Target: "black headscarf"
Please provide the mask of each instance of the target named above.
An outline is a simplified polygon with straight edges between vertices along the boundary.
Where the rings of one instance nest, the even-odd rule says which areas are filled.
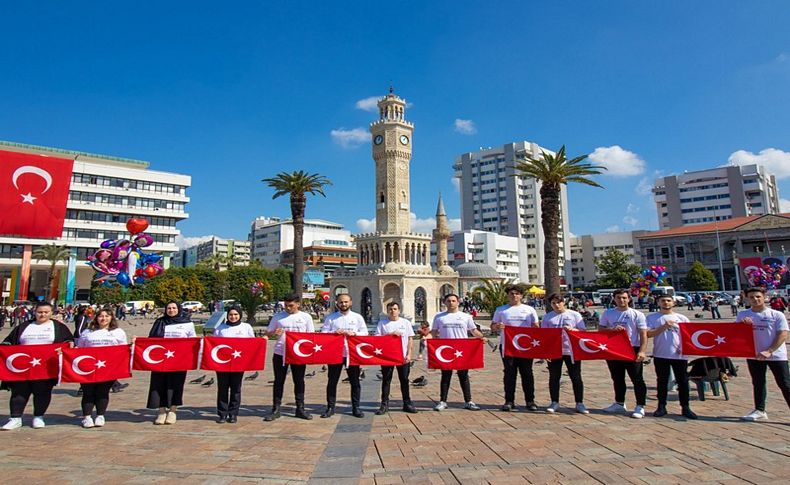
[[[168,301],[165,306],[165,314],[157,319],[154,323],[150,332],[149,333],[149,337],[164,337],[164,331],[166,326],[174,324],[187,323],[191,323],[191,318],[182,308],[180,303],[175,301]],[[174,304],[178,307],[178,314],[172,317],[166,314],[167,305]]]
[[[243,313],[241,308],[237,305],[229,306],[226,310],[226,314],[225,323],[229,326],[235,326],[239,325],[242,321],[243,317]],[[238,313],[240,317],[238,321],[236,322],[230,322],[228,319],[229,312],[231,311],[234,310]]]

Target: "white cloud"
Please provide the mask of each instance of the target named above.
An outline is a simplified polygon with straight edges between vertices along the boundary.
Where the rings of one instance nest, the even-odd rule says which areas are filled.
[[[361,218],[356,221],[357,227],[361,233],[370,233],[375,232],[376,222],[376,218],[369,219]]]
[[[188,237],[178,234],[175,239],[175,243],[178,248],[182,250],[191,247],[195,246],[203,242],[207,241],[216,236],[212,235],[202,236]]]
[[[652,194],[653,183],[650,181],[649,177],[643,177],[636,186],[634,190],[638,195],[647,196]]]
[[[780,212],[783,213],[790,213],[790,200],[781,198],[780,197],[779,202]]]
[[[790,152],[786,152],[775,148],[768,148],[762,150],[757,154],[744,150],[739,150],[731,154],[728,159],[728,165],[740,165],[759,164],[764,166],[768,172],[774,175],[778,179],[790,178]]]
[[[334,142],[345,148],[354,148],[363,144],[369,141],[369,133],[362,127],[349,130],[342,128],[331,130],[331,136]]]
[[[618,225],[614,225],[606,228],[605,231],[606,232],[608,233],[621,232],[622,228]]]
[[[624,223],[631,226],[635,226],[637,225],[639,221],[635,218],[631,216],[625,216],[623,219],[623,223]]]
[[[477,133],[477,129],[473,120],[455,119],[454,123],[455,131],[462,134],[467,135],[472,135]]]
[[[642,174],[645,170],[647,164],[636,153],[626,150],[617,145],[609,147],[597,147],[589,156],[590,161],[607,168],[606,175],[618,177],[624,177]]]
[[[372,96],[362,99],[358,100],[355,104],[356,109],[359,109],[364,111],[373,112],[377,112],[378,108],[377,104],[380,98],[380,97],[376,96]]]
[[[452,177],[450,181],[455,191],[460,193],[460,178],[454,177]]]
[[[639,211],[640,209],[639,207],[632,203],[629,203],[626,209],[626,212],[629,214],[633,214]]]
[[[412,212],[410,215],[412,232],[417,233],[430,234],[436,226],[436,221],[435,217],[419,218]],[[368,219],[361,218],[356,221],[357,228],[359,229],[360,233],[371,233],[376,231],[376,218]],[[457,231],[461,229],[461,218],[454,219],[448,218],[448,227],[450,231]]]

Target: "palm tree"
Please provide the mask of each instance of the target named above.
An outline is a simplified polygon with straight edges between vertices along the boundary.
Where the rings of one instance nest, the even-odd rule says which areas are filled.
[[[473,302],[484,311],[493,316],[496,308],[507,303],[507,295],[505,288],[513,284],[513,280],[509,279],[505,280],[495,279],[481,279],[483,285],[475,287],[470,294]],[[527,290],[522,289],[522,293]]]
[[[32,256],[38,262],[45,260],[50,262],[49,277],[49,284],[47,292],[47,299],[52,298],[52,293],[54,286],[56,264],[61,261],[68,261],[72,250],[66,245],[47,244],[39,247],[32,251]]]
[[[207,268],[210,268],[216,271],[221,271],[224,269],[231,269],[234,265],[234,261],[232,256],[228,255],[215,254],[198,262],[196,266]]]
[[[304,250],[303,243],[304,219],[307,197],[307,192],[313,195],[318,194],[325,197],[324,187],[332,184],[329,179],[319,174],[309,174],[301,170],[290,173],[280,172],[275,177],[262,179],[270,186],[275,189],[273,199],[286,195],[290,195],[290,205],[294,230],[294,237],[293,241],[294,257],[293,291],[301,296],[302,292],[304,268]]]
[[[570,160],[566,158],[566,150],[564,145],[554,154],[541,151],[541,156],[534,158],[528,154],[521,154],[515,165],[516,176],[526,176],[534,178],[541,183],[540,189],[542,226],[544,234],[544,283],[547,296],[560,291],[559,270],[559,238],[561,185],[566,185],[571,182],[602,188],[600,184],[592,180],[587,176],[600,174],[607,168],[584,162],[588,155],[579,156]]]

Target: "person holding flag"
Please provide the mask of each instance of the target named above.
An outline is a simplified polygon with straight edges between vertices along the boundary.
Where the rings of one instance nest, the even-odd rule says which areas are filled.
[[[433,338],[452,339],[466,339],[470,331],[476,338],[485,339],[484,335],[479,331],[471,315],[459,310],[459,296],[454,294],[449,294],[444,297],[444,302],[447,310],[434,316],[431,331]],[[468,370],[456,370],[462,390],[465,402],[464,408],[470,410],[477,411],[481,408],[472,401],[471,388]],[[453,370],[441,370],[440,401],[434,408],[435,411],[441,411],[447,408],[447,401]]]
[[[32,423],[33,429],[40,429],[45,427],[44,416],[51,402],[52,390],[58,381],[54,379],[41,379],[21,381],[3,382],[2,388],[11,390],[10,404],[10,418],[1,430],[13,430],[21,427],[24,410],[32,393],[33,396],[33,411],[34,417]],[[73,334],[67,326],[57,321],[52,320],[52,304],[45,302],[39,302],[34,309],[35,320],[21,323],[15,327],[3,341],[4,345],[43,345],[67,342],[73,342]]]
[[[227,372],[217,371],[217,411],[218,417],[216,421],[219,424],[224,422],[231,423],[236,423],[241,401],[241,390],[244,372]],[[225,321],[218,325],[214,331],[214,337],[241,338],[255,338],[254,330],[249,323],[241,321],[241,308],[237,306],[231,306],[227,308]]]
[[[755,409],[740,419],[747,421],[767,420],[768,416],[765,410],[767,393],[766,388],[766,370],[770,369],[789,407],[790,407],[790,373],[786,345],[788,334],[788,321],[783,313],[767,307],[765,299],[765,289],[757,287],[753,287],[746,290],[746,297],[750,305],[750,309],[739,312],[736,318],[736,322],[741,322],[752,326],[756,351],[756,356],[747,360],[748,367],[752,380]]]
[[[397,369],[403,402],[403,411],[409,413],[418,413],[410,398],[410,385],[409,378],[413,336],[415,335],[411,322],[400,316],[400,304],[394,301],[387,304],[387,319],[383,319],[378,322],[376,336],[393,335],[401,337],[404,357],[402,365],[392,366],[382,366],[381,401],[380,407],[374,414],[381,415],[388,413],[390,388],[394,370]]]
[[[697,419],[697,415],[690,408],[688,375],[687,371],[688,363],[681,353],[681,339],[678,323],[690,322],[686,316],[672,311],[675,304],[673,296],[669,295],[661,295],[658,299],[659,312],[648,315],[646,321],[648,329],[647,333],[648,337],[653,338],[653,359],[657,380],[657,388],[658,408],[653,412],[653,417],[661,417],[667,414],[666,408],[669,383],[670,369],[674,374],[678,389],[678,394],[681,407],[681,414],[688,419]]]
[[[563,332],[562,351],[563,355],[561,359],[553,359],[548,362],[549,376],[549,388],[551,403],[545,411],[552,414],[559,410],[560,382],[564,362],[573,387],[574,398],[576,403],[575,408],[576,412],[582,414],[590,414],[583,402],[584,394],[584,387],[581,374],[581,360],[574,361],[571,356],[571,347],[567,337]],[[553,310],[546,314],[540,324],[540,328],[560,328],[567,332],[586,330],[584,320],[580,313],[566,308],[564,299],[560,293],[553,293],[547,298]]]
[[[629,306],[631,299],[628,289],[619,289],[614,291],[612,296],[615,306],[604,311],[600,319],[599,329],[627,332],[636,356],[635,361],[607,360],[607,364],[613,384],[615,393],[615,401],[603,411],[611,413],[626,412],[625,399],[627,389],[625,378],[626,372],[633,385],[637,404],[630,417],[637,419],[644,418],[647,392],[647,388],[643,376],[643,362],[646,357],[646,348],[648,339],[645,315]]]
[[[119,328],[117,321],[112,311],[106,308],[100,310],[95,317],[80,333],[77,343],[78,348],[122,345],[127,345],[127,337],[125,332]],[[82,394],[81,405],[83,416],[81,424],[83,428],[101,427],[105,425],[105,413],[109,403],[109,392],[116,380],[114,379],[109,381],[92,383],[81,383]],[[96,419],[92,419],[92,413],[95,406],[96,412]]]
[[[333,333],[346,336],[363,335],[368,335],[367,327],[361,314],[351,311],[352,301],[351,296],[347,294],[340,294],[336,296],[335,303],[337,310],[326,317],[321,330],[322,333]],[[328,364],[328,378],[326,392],[327,406],[320,418],[328,418],[332,416],[335,408],[337,387],[344,364]],[[346,370],[351,390],[352,416],[363,419],[364,414],[359,408],[361,398],[360,365],[348,365]],[[348,346],[345,342],[343,357],[348,358]]]
[[[508,304],[497,307],[492,318],[491,331],[500,331],[500,351],[503,364],[503,378],[505,401],[501,408],[502,411],[510,411],[516,409],[515,401],[516,381],[520,373],[522,388],[525,396],[526,408],[531,411],[537,411],[538,407],[535,402],[533,367],[533,359],[504,356],[504,326],[529,327],[539,327],[539,321],[537,313],[533,307],[522,303],[523,293],[522,287],[518,285],[510,285],[505,288]]]
[[[289,331],[296,332],[315,332],[313,320],[309,314],[300,310],[301,297],[294,293],[284,296],[284,310],[275,314],[269,324],[266,333],[271,337],[278,337],[274,350],[272,365],[274,374],[273,401],[271,413],[263,419],[269,423],[281,417],[281,405],[287,373],[290,366],[294,390],[294,394],[296,405],[295,417],[308,420],[313,418],[305,409],[305,380],[306,364],[288,364],[284,363],[285,339],[285,332]]]

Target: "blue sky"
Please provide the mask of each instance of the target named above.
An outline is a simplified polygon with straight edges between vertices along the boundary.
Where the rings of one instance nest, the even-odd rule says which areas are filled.
[[[0,54],[0,139],[147,160],[153,169],[191,174],[189,220],[179,225],[185,236],[217,235],[244,239],[255,216],[289,216],[287,199],[271,200],[272,191],[259,180],[287,169],[322,173],[334,181],[325,198],[310,198],[306,216],[339,221],[354,233],[365,227],[374,214],[373,169],[368,136],[357,136],[377,116],[363,100],[385,94],[390,83],[411,103],[406,116],[415,124],[411,204],[420,230],[431,224],[440,190],[451,218],[459,217],[459,198],[451,179],[453,161],[457,154],[525,139],[554,150],[564,143],[571,155],[594,153],[594,159],[613,169],[599,180],[606,190],[572,186],[569,193],[571,231],[579,235],[615,229],[656,228],[655,206],[646,191],[657,175],[754,160],[768,164],[778,177],[786,211],[790,209],[790,11],[786,1],[600,2],[573,1],[240,2],[221,4],[202,2],[116,2],[100,3],[6,2],[0,9],[4,24]]]

